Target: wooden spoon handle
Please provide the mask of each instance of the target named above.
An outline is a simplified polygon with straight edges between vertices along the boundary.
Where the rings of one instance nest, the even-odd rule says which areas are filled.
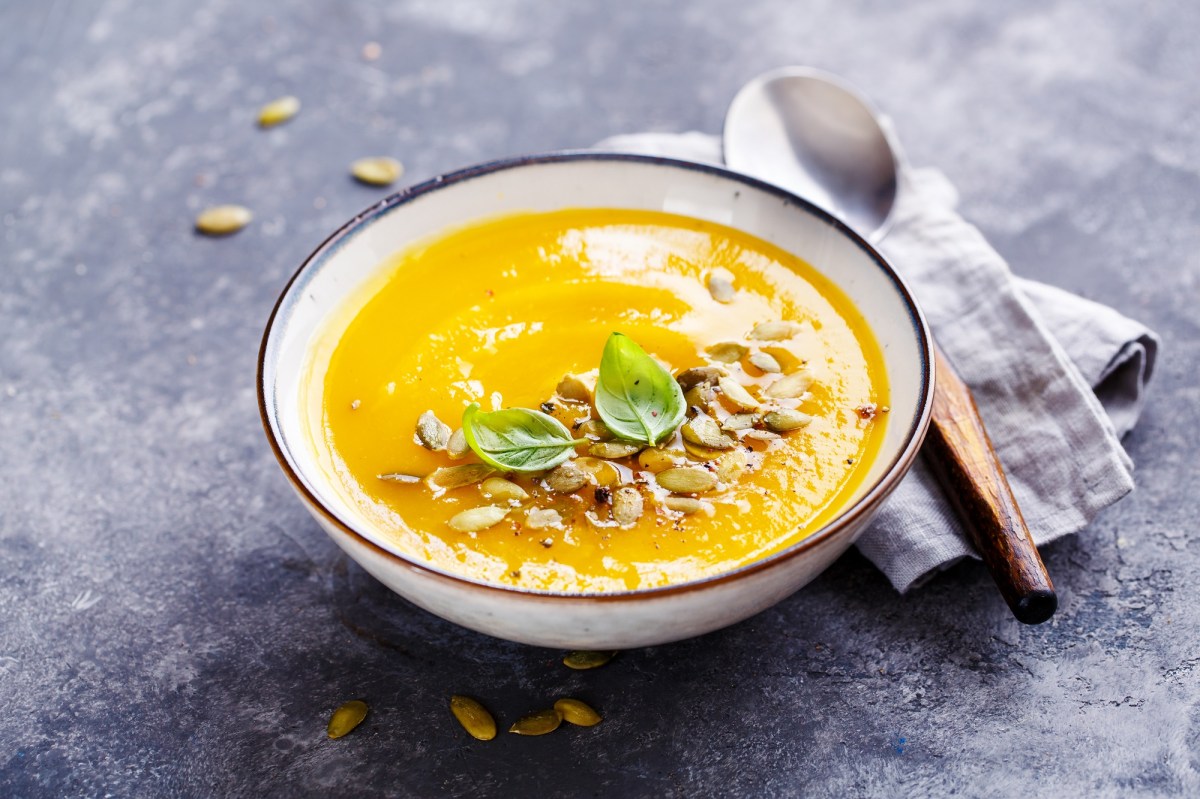
[[[1057,598],[1052,583],[1023,518],[970,391],[939,347],[935,347],[936,382],[933,400],[931,426],[926,441],[932,465],[960,516],[985,564],[1016,618],[1023,623],[1038,624],[1050,618],[1056,610]]]

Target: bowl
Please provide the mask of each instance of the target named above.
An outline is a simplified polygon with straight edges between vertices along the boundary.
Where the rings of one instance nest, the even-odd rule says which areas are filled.
[[[718,167],[658,157],[588,151],[529,156],[487,163],[435,178],[391,196],[349,220],[306,259],[282,293],[267,324],[259,357],[258,394],[264,427],[279,464],[303,504],[341,549],[378,580],[417,606],[460,625],[504,639],[549,647],[602,650],[649,646],[699,635],[741,621],[785,598],[809,582],[849,548],[911,466],[928,426],[933,382],[932,340],[924,318],[903,281],[876,250],[842,223],[810,203],[779,188]],[[498,214],[589,207],[664,211],[720,223],[757,236],[801,257],[846,292],[881,343],[891,393],[889,422],[882,447],[861,487],[833,521],[790,547],[733,571],[666,587],[610,593],[557,593],[484,583],[441,570],[398,551],[331,484],[317,454],[302,389],[313,377],[308,366],[323,322],[380,269],[388,255],[439,231]]]

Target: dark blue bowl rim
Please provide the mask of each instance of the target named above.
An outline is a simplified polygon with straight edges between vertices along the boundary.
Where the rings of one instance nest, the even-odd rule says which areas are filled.
[[[853,526],[858,518],[874,509],[896,486],[917,455],[929,425],[934,382],[932,337],[925,316],[903,279],[872,245],[839,219],[809,201],[780,187],[717,165],[659,156],[597,150],[571,150],[511,157],[484,162],[438,176],[399,191],[354,216],[323,241],[302,263],[283,289],[267,321],[259,351],[256,382],[260,417],[272,450],[290,484],[332,525],[373,551],[404,566],[472,588],[536,597],[607,601],[637,599],[686,592],[734,580],[780,564],[836,537],[838,533]],[[631,162],[704,173],[736,182],[770,195],[821,220],[863,251],[891,282],[905,304],[919,347],[921,375],[920,398],[903,446],[874,484],[856,501],[826,525],[787,548],[734,570],[679,584],[617,592],[563,592],[529,589],[481,581],[450,572],[378,545],[328,508],[309,488],[284,449],[281,433],[276,428],[277,407],[268,403],[267,362],[278,321],[284,321],[319,267],[351,236],[392,211],[430,192],[491,174],[527,166],[580,162]]]

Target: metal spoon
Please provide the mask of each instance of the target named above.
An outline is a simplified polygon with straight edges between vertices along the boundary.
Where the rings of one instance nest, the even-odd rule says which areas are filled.
[[[786,67],[757,77],[742,88],[732,102],[726,116],[723,136],[725,161],[730,168],[786,188],[834,214],[875,244],[888,232],[897,193],[900,159],[874,109],[852,86],[833,75],[808,67]],[[969,390],[939,347],[935,347],[935,387],[930,431],[927,440],[929,459],[1001,592],[1018,620],[1033,625],[1047,620],[1057,608],[1057,598],[1049,576],[1024,521]]]

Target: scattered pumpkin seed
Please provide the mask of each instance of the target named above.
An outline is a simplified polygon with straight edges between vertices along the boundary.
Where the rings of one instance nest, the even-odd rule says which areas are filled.
[[[813,374],[807,370],[801,370],[777,380],[770,384],[763,392],[765,396],[776,399],[793,399],[801,397],[813,383]]]
[[[667,496],[662,501],[663,506],[670,510],[688,515],[694,514],[703,510],[704,504],[701,500],[690,497],[685,497]]]
[[[685,393],[693,387],[706,383],[711,384],[715,383],[726,374],[724,370],[711,366],[695,367],[684,370],[677,375],[676,380]]]
[[[327,734],[330,739],[338,739],[353,731],[365,718],[368,712],[368,707],[366,703],[360,700],[351,700],[338,707],[331,716],[327,726]]]
[[[430,410],[426,410],[419,417],[416,424],[416,442],[427,449],[434,451],[442,451],[446,449],[452,433],[451,428],[439,419]]]
[[[426,485],[436,491],[441,491],[454,489],[477,483],[496,472],[493,468],[485,464],[474,463],[438,468],[425,479]]]
[[[728,431],[738,431],[752,428],[758,422],[759,418],[757,414],[751,413],[740,413],[731,415],[724,420],[721,424],[721,429]]]
[[[592,399],[591,390],[583,380],[573,374],[567,374],[559,383],[556,389],[558,396],[565,400],[586,403],[590,403]]]
[[[605,460],[587,456],[578,458],[574,461],[577,466],[589,474],[592,482],[601,487],[612,486],[620,482],[621,476],[616,466]]]
[[[725,450],[711,448],[683,439],[682,443],[689,456],[702,461],[709,461],[717,459]]]
[[[563,662],[567,667],[576,670],[589,670],[603,666],[613,659],[617,653],[616,651],[573,651],[564,657]]]
[[[224,236],[233,234],[244,228],[253,218],[252,212],[243,206],[230,204],[211,207],[200,213],[195,220],[195,227],[198,232],[211,236]]]
[[[578,427],[576,432],[582,436],[596,440],[607,441],[612,439],[613,435],[604,422],[598,419],[589,419]]]
[[[749,464],[749,456],[743,447],[738,447],[717,458],[716,475],[721,482],[732,483],[738,480]]]
[[[526,515],[526,525],[533,529],[562,529],[562,519],[560,514],[557,510],[548,508],[531,508]],[[544,541],[542,541],[543,546],[550,546]]]
[[[451,435],[446,446],[446,453],[453,459],[458,459],[464,457],[471,451],[465,435],[463,428],[457,428]]]
[[[553,491],[560,493],[568,493],[573,492],[581,488],[589,482],[589,475],[575,463],[568,461],[551,470],[545,477],[546,485]]]
[[[668,468],[678,465],[683,462],[682,453],[673,452],[656,447],[644,449],[638,456],[638,461],[644,470],[656,473]]]
[[[715,475],[705,469],[693,467],[672,467],[656,474],[656,480],[661,487],[676,493],[699,493],[709,491],[716,488],[718,481]]]
[[[736,342],[721,342],[706,348],[705,352],[714,360],[724,363],[734,363],[740,361],[748,352],[748,348],[745,346]]]
[[[645,446],[630,442],[618,441],[601,441],[591,444],[588,448],[588,453],[594,457],[608,459],[617,459],[630,456],[639,452]]]
[[[685,401],[688,407],[688,413],[695,413],[695,408],[704,411],[709,411],[716,396],[711,384],[709,383],[701,383],[687,390],[684,395]]]
[[[757,324],[750,333],[749,337],[756,340],[767,341],[774,341],[790,339],[799,333],[802,329],[801,325],[788,321],[771,321]]]
[[[421,481],[420,477],[413,475],[401,473],[387,473],[377,475],[377,479],[390,482],[394,482],[404,484],[414,484]]]
[[[365,184],[376,186],[388,186],[395,182],[403,173],[403,165],[398,161],[389,157],[369,157],[356,160],[350,166],[350,172],[355,179]]]
[[[258,124],[263,128],[269,128],[283,123],[291,119],[299,112],[301,104],[298,98],[289,95],[274,100],[261,107],[258,118]]]
[[[780,434],[765,430],[752,429],[745,432],[743,437],[761,441],[773,441],[781,438]]]
[[[736,440],[722,431],[720,425],[711,417],[702,414],[694,417],[683,425],[680,432],[685,440],[711,449],[726,450],[734,448],[737,444]]]
[[[718,267],[710,271],[707,278],[707,286],[713,299],[722,303],[731,303],[735,295],[734,283],[734,275],[726,269]]]
[[[478,740],[485,741],[491,740],[495,737],[497,730],[494,718],[478,701],[470,697],[459,695],[453,695],[450,700],[450,708],[453,715],[470,735]]]
[[[521,735],[534,736],[547,734],[557,729],[561,724],[563,718],[560,712],[553,708],[531,712],[521,717],[510,727],[509,732]]]
[[[804,427],[812,422],[813,417],[800,411],[785,409],[768,412],[762,420],[769,430],[779,433],[786,432]]]
[[[509,480],[499,477],[489,477],[482,482],[481,487],[482,493],[489,498],[504,501],[518,501],[528,498],[528,493],[519,485]]]
[[[748,359],[751,364],[766,373],[778,373],[782,372],[782,368],[777,359],[769,353],[760,351],[750,355]]]
[[[621,526],[631,525],[639,519],[643,512],[643,500],[639,491],[629,486],[625,486],[617,489],[612,496],[612,511],[613,519]]]
[[[505,507],[488,505],[465,510],[455,515],[448,521],[448,525],[453,529],[459,532],[478,532],[494,526],[506,517],[510,509]]]
[[[572,698],[561,698],[555,702],[554,709],[559,713],[563,720],[573,725],[587,727],[594,726],[602,721],[601,716],[591,707],[580,700]]]
[[[731,377],[722,377],[718,383],[722,395],[740,410],[754,410],[759,407],[759,403],[738,381]]]

